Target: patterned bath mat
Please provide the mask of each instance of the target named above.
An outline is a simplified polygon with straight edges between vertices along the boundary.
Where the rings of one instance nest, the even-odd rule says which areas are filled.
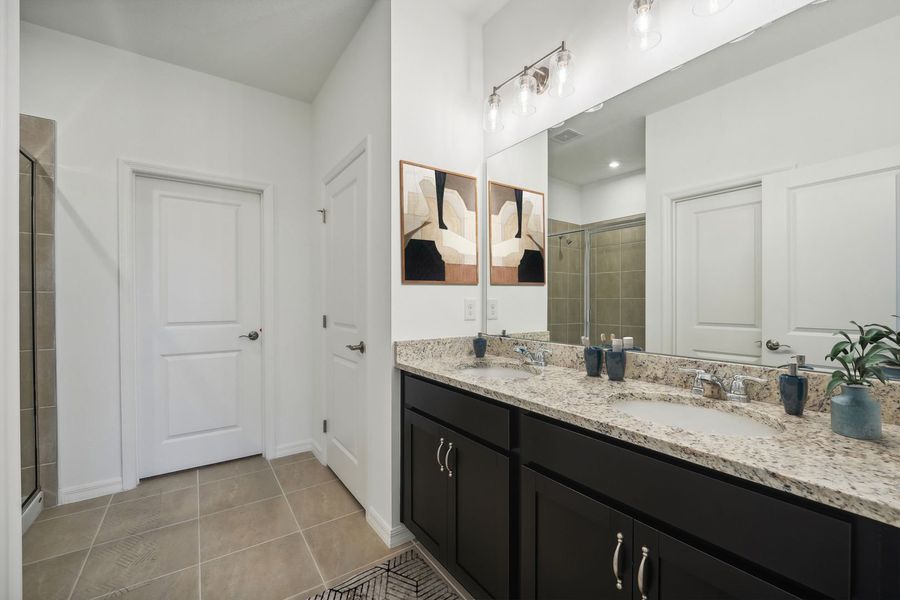
[[[459,600],[459,596],[454,592],[452,587],[437,573],[415,549],[411,549],[373,568],[359,574],[337,586],[311,598],[310,600]]]

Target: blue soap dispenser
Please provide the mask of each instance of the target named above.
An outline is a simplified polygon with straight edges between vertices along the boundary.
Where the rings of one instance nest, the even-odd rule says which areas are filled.
[[[779,380],[779,390],[782,403],[787,414],[797,416],[802,416],[808,393],[808,377],[798,374],[799,369],[808,369],[805,364],[805,355],[796,355],[791,357],[795,361],[781,366],[788,368],[788,373],[780,375]]]

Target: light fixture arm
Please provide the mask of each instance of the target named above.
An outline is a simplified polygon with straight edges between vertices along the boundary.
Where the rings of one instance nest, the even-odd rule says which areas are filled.
[[[554,54],[560,51],[564,51],[567,50],[565,40],[559,45],[546,54],[531,64],[526,66],[520,71],[511,76],[498,85],[493,86],[493,93],[495,93],[509,83],[519,77],[528,73],[542,62]]]

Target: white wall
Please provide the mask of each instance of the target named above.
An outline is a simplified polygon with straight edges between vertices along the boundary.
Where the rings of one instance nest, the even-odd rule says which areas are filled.
[[[0,207],[0,261],[3,275],[0,279],[0,490],[0,593],[0,597],[14,600],[21,597],[22,587],[21,477],[20,472],[19,306],[18,203],[8,199],[18,198],[19,95],[18,90],[19,66],[19,0],[6,0],[0,3],[0,191],[5,200]]]
[[[315,338],[317,322],[313,312],[317,300],[307,259],[319,250],[308,230],[315,221],[310,198],[311,106],[263,91],[28,24],[22,24],[22,112],[58,121],[57,237],[56,258],[60,493],[99,482],[112,483],[121,476],[117,309],[117,159],[126,158],[275,184],[276,222],[277,413],[276,446],[290,449],[309,441],[311,433],[306,407],[311,402],[316,347],[308,341]]]
[[[480,199],[484,194],[481,112],[481,26],[470,21],[450,3],[440,0],[394,0],[391,4],[391,61],[392,185],[392,292],[393,335],[395,340],[474,335],[480,328],[480,286],[401,285],[401,233],[399,227],[399,160],[408,160],[478,177]],[[465,298],[475,299],[478,307],[475,321],[463,320]],[[483,248],[478,260],[484,261]]]
[[[481,88],[483,102],[492,87],[522,69],[523,65],[537,59],[565,39],[576,57],[576,91],[572,96],[562,99],[540,96],[536,114],[527,118],[505,117],[504,131],[485,136],[485,150],[489,156],[592,106],[615,96],[806,4],[812,0],[759,0],[734,2],[727,10],[713,18],[696,18],[691,11],[692,0],[667,0],[660,4],[664,23],[663,42],[647,53],[629,49],[626,31],[626,2],[622,0],[512,0],[486,23],[484,29],[484,78]]]
[[[644,172],[627,174],[619,177],[599,181],[581,186],[581,213],[584,224],[642,214],[646,213],[646,178]]]
[[[581,207],[581,191],[580,186],[549,176],[548,183],[548,218],[578,224],[582,224]]]
[[[394,200],[391,191],[390,5],[389,0],[377,0],[367,17],[333,69],[313,103],[315,206],[322,205],[324,179],[335,166],[362,142],[369,141],[371,203],[367,213],[367,323],[365,360],[367,371],[366,427],[367,445],[366,507],[368,520],[382,536],[389,536],[396,523],[391,522],[393,506],[392,469],[393,435],[400,435],[393,431],[392,389],[391,289],[387,282],[391,276],[391,223]],[[323,417],[323,399],[311,406],[312,422],[319,423]],[[321,260],[314,263],[315,281],[324,283]],[[320,224],[316,230],[317,239],[324,249],[324,228]],[[322,348],[323,329],[318,328],[315,336],[317,348]],[[316,373],[321,373],[322,352],[318,352]],[[316,433],[317,445],[324,447],[323,434]],[[326,312],[320,295],[317,303]]]
[[[674,197],[720,189],[736,182],[760,179],[761,175],[900,144],[900,79],[894,75],[900,50],[900,17],[896,17],[647,117],[647,325],[648,347],[657,351],[670,351],[660,327],[664,305],[660,284],[663,268],[661,204],[664,195]]]
[[[545,235],[547,230],[547,197],[549,189],[548,174],[549,164],[547,131],[545,131],[486,159],[487,169],[486,183],[494,181],[545,194],[544,227]],[[484,283],[488,286],[487,297],[489,301],[495,299],[498,303],[498,319],[488,321],[488,333],[498,333],[505,329],[510,333],[537,332],[547,331],[547,301],[548,295],[546,286],[492,286],[489,279],[490,261],[489,252],[484,250]],[[488,204],[489,198],[487,194],[480,210],[487,227],[489,213]]]

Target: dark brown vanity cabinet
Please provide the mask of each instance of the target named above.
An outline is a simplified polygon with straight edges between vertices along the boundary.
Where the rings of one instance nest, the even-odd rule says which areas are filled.
[[[837,600],[900,600],[900,531],[896,528],[713,471],[566,424],[404,374],[403,379],[403,521],[426,548],[477,598],[656,600],[779,600],[793,598],[829,598]]]
[[[508,598],[511,594],[510,544],[511,540],[511,469],[509,456],[504,452],[461,432],[454,426],[462,423],[442,412],[440,403],[431,401],[449,391],[441,388],[433,389],[417,381],[411,386],[417,398],[418,409],[404,408],[403,487],[403,521],[422,544],[436,558],[475,596],[481,598]],[[421,411],[430,410],[449,420],[440,423],[431,415]],[[508,420],[508,414],[495,415]]]

